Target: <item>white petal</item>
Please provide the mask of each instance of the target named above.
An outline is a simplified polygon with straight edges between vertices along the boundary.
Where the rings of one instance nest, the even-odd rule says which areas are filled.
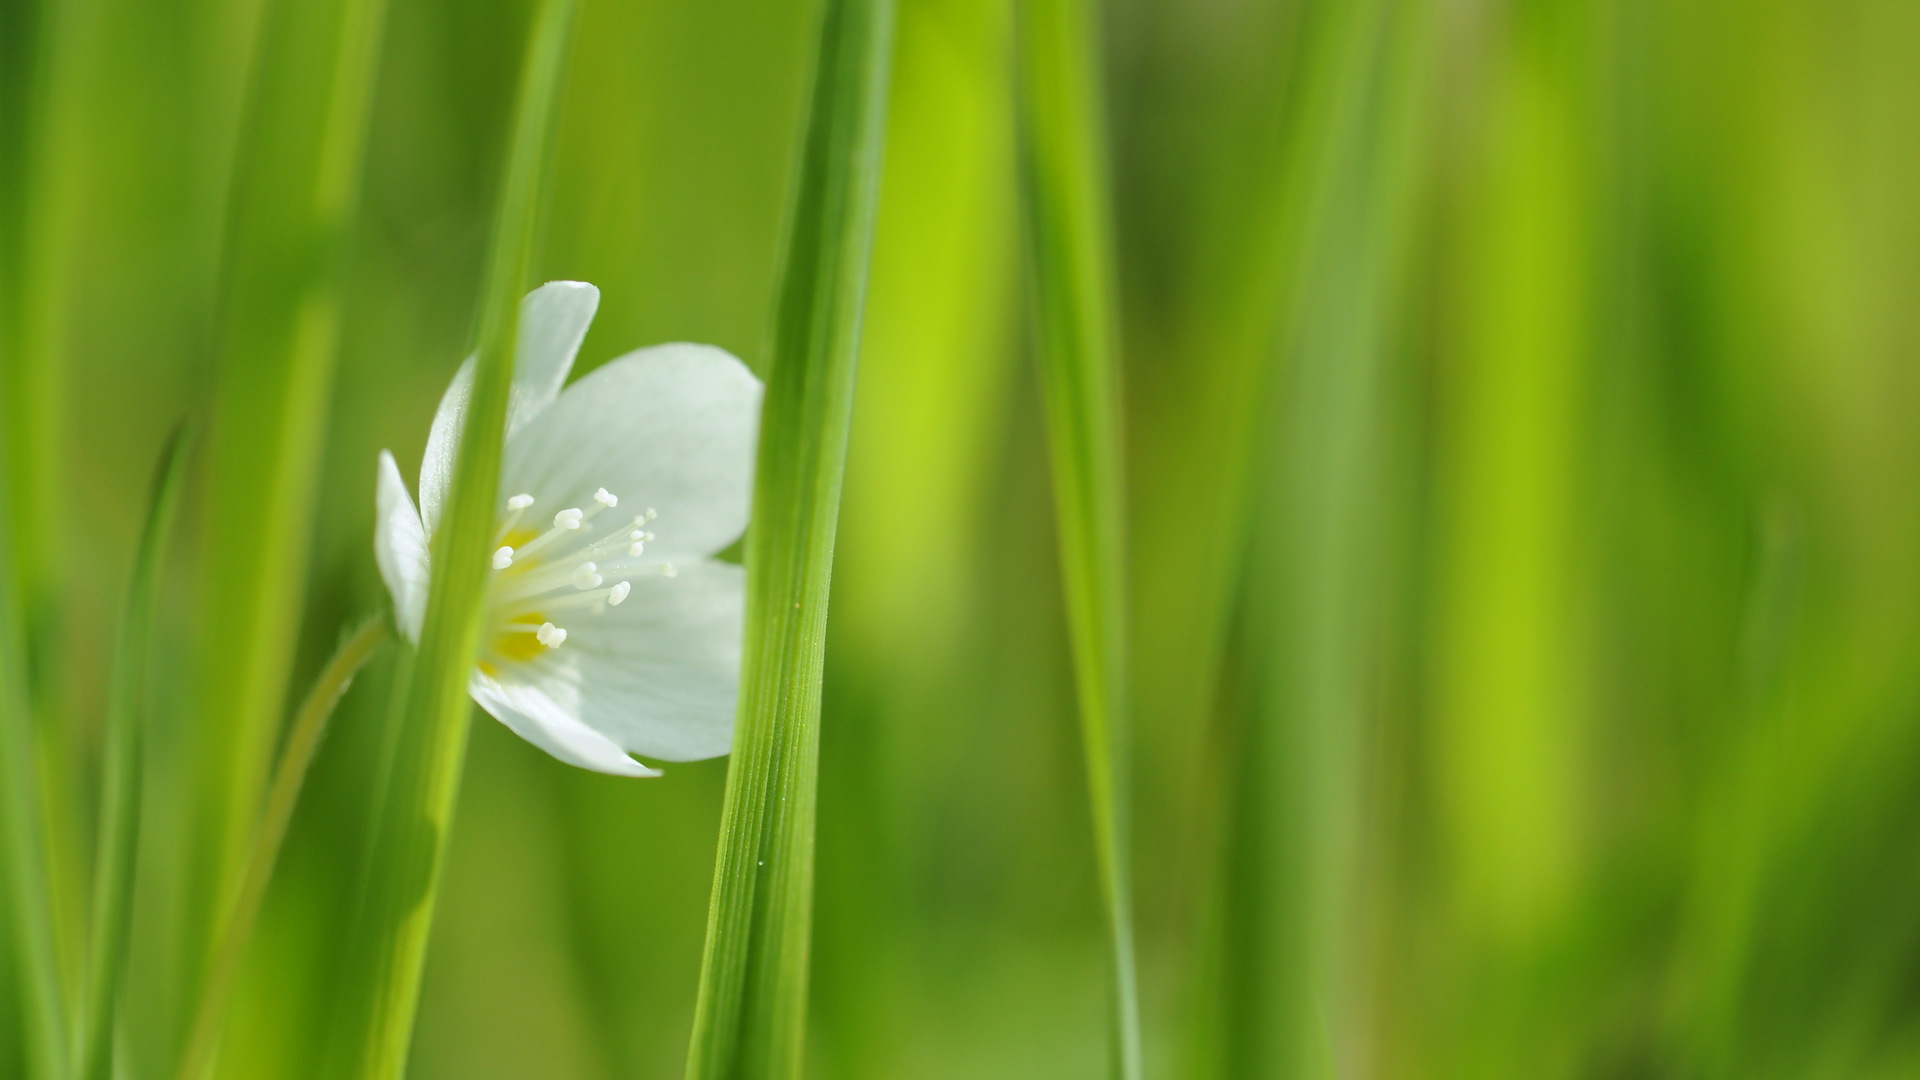
[[[597,308],[600,292],[591,284],[559,280],[545,284],[523,298],[517,337],[518,343],[506,430],[510,434],[539,414],[558,396]],[[434,416],[420,473],[421,511],[429,533],[435,528],[456,455],[458,438],[470,394],[474,360],[470,357],[461,365],[445,393]]]
[[[551,507],[585,506],[601,486],[619,498],[622,509],[656,508],[659,517],[647,527],[658,537],[646,549],[667,561],[708,556],[736,540],[747,522],[762,390],[759,380],[737,359],[713,345],[669,344],[640,350],[615,360],[569,386],[551,406],[508,439],[503,466],[502,493],[531,492]]]
[[[632,759],[604,735],[584,725],[569,705],[548,693],[552,686],[521,683],[501,683],[477,671],[470,681],[470,695],[485,710],[523,738],[562,762],[602,773],[639,777],[658,777],[661,773]]]
[[[568,621],[569,635],[563,646],[509,673],[540,685],[555,685],[553,693],[571,702],[583,722],[631,752],[666,761],[699,760],[727,753],[731,746],[739,679],[745,574],[739,566],[703,560],[682,568],[675,578],[652,576],[632,579],[632,592],[621,605]]]
[[[375,553],[378,567],[394,603],[396,622],[410,640],[417,642],[425,611],[430,569],[426,534],[392,455],[382,449],[377,467]]]

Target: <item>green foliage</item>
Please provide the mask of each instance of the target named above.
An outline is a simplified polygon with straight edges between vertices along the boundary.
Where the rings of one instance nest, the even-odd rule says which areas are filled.
[[[1920,276],[1920,8],[1900,0],[1086,3],[997,0],[898,0],[898,60],[883,81],[861,46],[836,54],[887,109],[884,156],[865,309],[839,308],[853,264],[819,265],[859,217],[789,243],[807,192],[857,194],[805,158],[823,6],[767,0],[598,0],[580,5],[536,245],[489,258],[534,0],[18,0],[0,5],[0,587],[0,1076],[68,1080],[82,1007],[116,622],[128,595],[155,454],[178,415],[206,414],[209,457],[180,492],[181,527],[156,565],[142,808],[114,1056],[122,1076],[177,1076],[214,949],[298,694],[326,672],[341,629],[383,602],[370,550],[374,453],[416,462],[435,401],[475,341],[476,308],[552,277],[594,281],[605,297],[579,370],[654,341],[715,342],[772,377],[763,508],[747,552],[756,576],[818,556],[833,440],[847,440],[831,588],[784,601],[750,684],[740,760],[676,764],[644,783],[591,775],[550,762],[394,649],[366,664],[312,760],[224,1012],[211,1080],[358,1073],[379,1012],[386,1068],[410,1029],[413,1078],[685,1076],[723,814],[733,917],[731,983],[709,981],[699,1068],[794,1067],[825,1080],[1090,1078],[1113,1068],[1111,870],[1130,865],[1143,1075],[1187,1079],[1345,1072],[1385,1079],[1899,1077],[1920,1069],[1920,880],[1906,851],[1920,818],[1920,497],[1913,289]],[[1020,141],[1062,153],[1055,302],[1038,303],[1020,242],[1035,218]],[[1088,758],[1072,722],[1088,676],[1115,711],[1113,831],[1089,842]],[[1045,54],[1075,82],[1044,146],[1015,74],[1040,59],[1032,16],[1080,12]],[[799,1013],[808,777],[800,752],[817,729],[819,770],[809,1012]],[[842,360],[863,328],[852,420],[809,430],[799,380],[843,406]],[[458,652],[455,610],[432,650]]]
[[[174,430],[157,466],[151,499],[140,536],[129,591],[115,643],[102,758],[101,792],[86,967],[81,993],[75,1074],[81,1080],[110,1080],[115,1071],[115,1042],[134,904],[134,873],[140,846],[145,730],[153,721],[149,691],[156,651],[153,638],[163,572],[164,548],[170,535],[197,429],[190,420]]]
[[[497,504],[501,460],[521,296],[526,291],[553,125],[577,8],[571,0],[542,0],[527,45],[479,310],[475,373],[446,504],[432,542],[432,574],[419,646],[396,680],[391,742],[381,777],[380,803],[346,974],[337,1040],[330,1050],[341,1076],[396,1079],[405,1073],[435,902],[456,805],[472,707],[467,693],[482,627],[482,605]]]
[[[1113,1076],[1136,1080],[1143,1070],[1130,877],[1130,804],[1120,399],[1113,299],[1115,289],[1100,80],[1094,59],[1100,43],[1088,4],[1077,0],[1024,0],[1016,6],[1022,193],[1036,306],[1037,348],[1045,393],[1067,615],[1071,637],[1096,859],[1110,942]]]
[[[773,329],[773,342],[745,561],[749,576],[739,713],[722,817],[703,967],[687,1063],[688,1080],[800,1077],[807,1016],[822,676],[828,603],[880,175],[894,25],[893,0],[826,0]]]

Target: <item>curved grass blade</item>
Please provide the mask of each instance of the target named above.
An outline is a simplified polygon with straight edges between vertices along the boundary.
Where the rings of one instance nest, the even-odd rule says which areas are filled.
[[[0,497],[0,873],[5,879],[10,958],[22,1008],[24,1054],[28,1080],[65,1080],[67,1033],[58,959],[55,948],[44,811],[38,778],[21,590],[15,572],[11,501]],[[0,460],[5,458],[9,448],[0,443]],[[0,469],[0,482],[9,475]]]
[[[212,1066],[227,999],[237,976],[307,774],[336,705],[361,667],[391,638],[387,619],[379,617],[367,621],[345,638],[318,677],[294,717],[268,792],[237,894],[228,907],[216,939],[210,970],[200,995],[178,1077],[182,1080],[200,1080]]]
[[[1055,504],[1100,887],[1108,925],[1112,1021],[1112,1075],[1137,1080],[1143,1069],[1129,865],[1126,624],[1121,447],[1111,219],[1093,16],[1085,0],[1023,0],[1017,7],[1021,179],[1054,480]]]
[[[807,1003],[820,700],[828,597],[878,187],[894,24],[893,0],[827,0],[778,307],[746,555],[749,574],[740,707],[725,799],[701,979],[686,1072],[688,1080],[767,1080],[800,1075]]]
[[[433,543],[429,600],[418,651],[396,679],[394,734],[346,976],[343,1027],[333,1046],[339,1074],[384,1079],[402,1076],[410,1043],[436,895],[463,764],[471,709],[467,689],[481,630],[480,620],[522,293],[526,288],[551,134],[577,6],[574,0],[543,0],[536,14],[523,68],[481,304],[474,381],[448,501]]]
[[[133,908],[134,872],[139,843],[142,784],[143,725],[152,653],[152,642],[164,547],[178,505],[182,476],[198,430],[189,420],[176,428],[160,460],[115,648],[105,725],[102,782],[89,943],[75,1054],[77,1080],[110,1080],[114,1072],[113,1044]]]

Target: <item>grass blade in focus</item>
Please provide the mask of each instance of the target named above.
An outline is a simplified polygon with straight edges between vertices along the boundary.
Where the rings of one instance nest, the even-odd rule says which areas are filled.
[[[1038,351],[1045,393],[1061,554],[1100,887],[1108,923],[1113,1024],[1112,1074],[1131,1080],[1143,1074],[1129,867],[1126,628],[1120,411],[1115,333],[1113,252],[1094,20],[1085,0],[1024,0],[1017,6],[1021,179],[1037,311]]]
[[[346,1075],[391,1080],[404,1072],[417,1005],[436,892],[456,802],[471,709],[467,690],[477,648],[521,298],[526,286],[545,167],[576,8],[575,0],[545,0],[537,9],[520,84],[481,305],[474,380],[448,500],[433,544],[428,606],[413,664],[397,680],[394,744],[368,864],[366,887],[346,970],[344,1027],[332,1050]]]
[[[114,1034],[133,912],[134,873],[139,843],[145,698],[153,651],[152,639],[164,548],[178,504],[184,467],[197,432],[189,421],[177,427],[162,455],[141,536],[110,675],[90,929],[76,1058],[77,1080],[110,1080],[114,1073]]]
[[[749,574],[739,714],[728,778],[701,979],[687,1066],[688,1080],[755,1080],[800,1076],[806,1018],[820,699],[828,596],[878,186],[894,21],[893,0],[827,0],[778,306],[746,555]]]

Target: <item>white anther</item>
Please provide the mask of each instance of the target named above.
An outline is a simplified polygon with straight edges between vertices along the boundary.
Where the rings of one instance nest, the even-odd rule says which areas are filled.
[[[670,563],[662,564],[661,571],[663,575],[669,578],[673,578],[677,576],[677,569]]]
[[[580,528],[584,516],[583,511],[577,508],[568,508],[557,513],[553,520],[554,527],[558,529],[574,530]]]
[[[502,570],[512,566],[514,549],[510,546],[502,546],[492,555],[492,568],[496,570]]]
[[[593,496],[596,503],[608,508],[612,508],[618,505],[618,498],[602,487],[596,490]]]
[[[628,539],[632,541],[642,541],[648,538],[648,534],[644,530],[638,529],[634,529],[628,533]]]
[[[633,557],[639,557],[644,554],[645,542],[637,541],[628,546],[627,552],[628,556]]]
[[[656,535],[649,531],[644,535],[644,540],[648,541],[652,541],[656,539]]]
[[[509,498],[506,505],[509,511],[516,511],[523,510],[532,505],[534,500],[530,494],[519,494]]]
[[[645,519],[651,520],[657,517],[657,513],[654,508],[650,507],[645,510]]]
[[[598,587],[603,580],[597,572],[597,565],[591,561],[580,564],[576,569],[572,577],[572,582],[575,587],[582,590]]]
[[[536,640],[550,649],[558,648],[566,640],[567,631],[554,625],[551,621],[542,624],[536,632]]]
[[[625,600],[631,591],[631,584],[626,581],[621,581],[611,588],[606,603],[612,606],[617,606]]]

